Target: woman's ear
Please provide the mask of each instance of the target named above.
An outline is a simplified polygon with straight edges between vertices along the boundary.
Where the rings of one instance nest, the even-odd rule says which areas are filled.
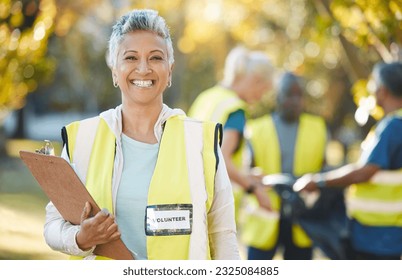
[[[168,80],[167,85],[168,88],[170,88],[172,84],[172,72],[174,66],[173,64],[169,66],[170,69],[169,70],[167,80]]]
[[[112,74],[113,86],[117,88],[118,86],[118,80],[117,75],[114,68],[112,70]]]
[[[174,66],[174,64],[173,62],[170,66],[169,75],[169,79],[173,78],[172,77],[173,70]]]

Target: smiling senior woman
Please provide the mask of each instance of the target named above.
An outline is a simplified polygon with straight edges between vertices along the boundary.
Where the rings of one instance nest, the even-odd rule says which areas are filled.
[[[163,92],[171,83],[173,63],[173,49],[169,31],[164,19],[154,10],[133,10],[119,19],[113,28],[109,44],[109,62],[115,87],[121,88],[122,104],[115,108],[102,112],[99,116],[70,124],[62,129],[64,145],[62,156],[73,165],[78,175],[100,207],[106,209],[91,217],[91,207],[88,202],[82,211],[81,225],[73,225],[64,220],[51,202],[46,207],[47,212],[44,233],[47,244],[53,249],[70,255],[92,259],[96,257],[93,253],[96,246],[121,238],[136,259],[239,259],[235,231],[233,197],[225,165],[220,148],[221,128],[219,124],[194,120],[186,117],[181,109],[171,109],[163,103]]]

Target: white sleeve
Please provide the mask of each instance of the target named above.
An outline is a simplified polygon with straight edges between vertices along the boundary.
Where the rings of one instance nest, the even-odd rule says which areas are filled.
[[[82,251],[78,246],[76,242],[76,235],[80,229],[80,225],[74,225],[70,223],[63,219],[61,215],[52,202],[49,202],[46,207],[46,219],[44,227],[44,237],[47,244],[54,250],[62,252],[71,255],[82,256],[86,256],[90,255],[93,251],[95,247],[94,247],[87,251]],[[61,156],[68,161],[68,157],[66,152],[66,148],[64,146]]]
[[[241,259],[239,254],[237,241],[236,237],[236,233],[231,231],[226,231],[224,232],[220,232],[209,235],[210,246],[212,259],[217,260],[239,260]]]
[[[218,151],[219,161],[218,168],[215,179],[215,187],[214,198],[208,216],[208,228],[210,244],[212,259],[220,259],[224,260],[233,259],[240,259],[236,235],[236,227],[234,215],[234,201],[231,183],[229,179],[221,150],[219,147]]]

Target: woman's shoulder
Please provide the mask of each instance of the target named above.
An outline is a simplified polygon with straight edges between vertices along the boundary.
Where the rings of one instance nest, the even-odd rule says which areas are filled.
[[[205,129],[209,127],[214,128],[218,126],[221,126],[221,124],[216,122],[210,121],[201,120],[183,115],[178,115],[167,119],[167,122],[174,122],[172,121],[182,122],[187,129]]]

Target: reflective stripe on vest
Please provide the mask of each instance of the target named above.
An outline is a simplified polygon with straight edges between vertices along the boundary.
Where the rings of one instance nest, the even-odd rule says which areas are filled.
[[[322,118],[306,114],[301,114],[296,142],[294,164],[294,175],[299,176],[306,173],[319,171],[322,167],[324,161],[326,137],[326,128],[324,120]],[[248,127],[251,134],[251,142],[254,152],[256,166],[261,168],[264,174],[270,174],[281,173],[281,160],[280,147],[276,129],[271,116],[267,115],[249,122]],[[278,213],[269,219],[254,214],[250,212],[246,215],[242,240],[247,244],[254,247],[265,250],[273,249],[278,239],[279,225],[280,198],[274,190],[270,189],[267,191],[271,199],[273,212]],[[299,225],[295,224],[292,228],[292,232],[293,242],[298,246],[303,248],[312,246],[312,242],[305,232]],[[255,197],[250,197],[248,202],[254,205],[259,205]],[[262,235],[261,231],[268,227],[272,228],[269,232]],[[314,133],[314,137],[310,136]]]
[[[110,130],[105,120],[100,118],[93,118],[79,122],[75,122],[66,126],[68,141],[68,152],[70,159],[70,163],[74,164],[77,173],[100,208],[106,208],[110,213],[114,213],[112,202],[112,190],[111,186],[113,170],[113,166],[115,153],[115,136]],[[87,134],[89,129],[96,134],[92,139],[88,139],[92,133]],[[85,159],[82,157],[82,153],[85,153],[90,157]],[[97,123],[96,130],[92,126]],[[87,166],[82,163],[84,162],[89,164]],[[87,169],[85,174],[82,174],[85,169]],[[87,153],[89,149],[90,153]]]
[[[206,215],[212,204],[216,168],[218,163],[216,154],[220,127],[214,123],[206,122],[192,122],[180,116],[175,116],[167,120],[160,144],[160,148],[156,165],[149,189],[148,200],[148,205],[175,204],[181,203],[185,204],[202,203],[202,205],[193,205],[193,217],[202,215],[205,224],[199,225],[194,223],[192,235],[156,236],[147,236],[147,249],[148,259],[206,259],[210,257]],[[115,140],[114,135],[104,120],[100,119],[93,145],[87,176],[87,187],[101,208],[106,207],[112,211],[112,177],[115,149]],[[66,127],[68,138],[68,144],[69,151],[74,151],[73,143],[81,140],[76,141],[79,123],[74,123]],[[200,168],[189,168],[197,162]],[[70,157],[75,152],[69,152]],[[96,188],[90,186],[103,186]],[[104,259],[102,256],[96,259]],[[193,135],[198,134],[198,138]]]

